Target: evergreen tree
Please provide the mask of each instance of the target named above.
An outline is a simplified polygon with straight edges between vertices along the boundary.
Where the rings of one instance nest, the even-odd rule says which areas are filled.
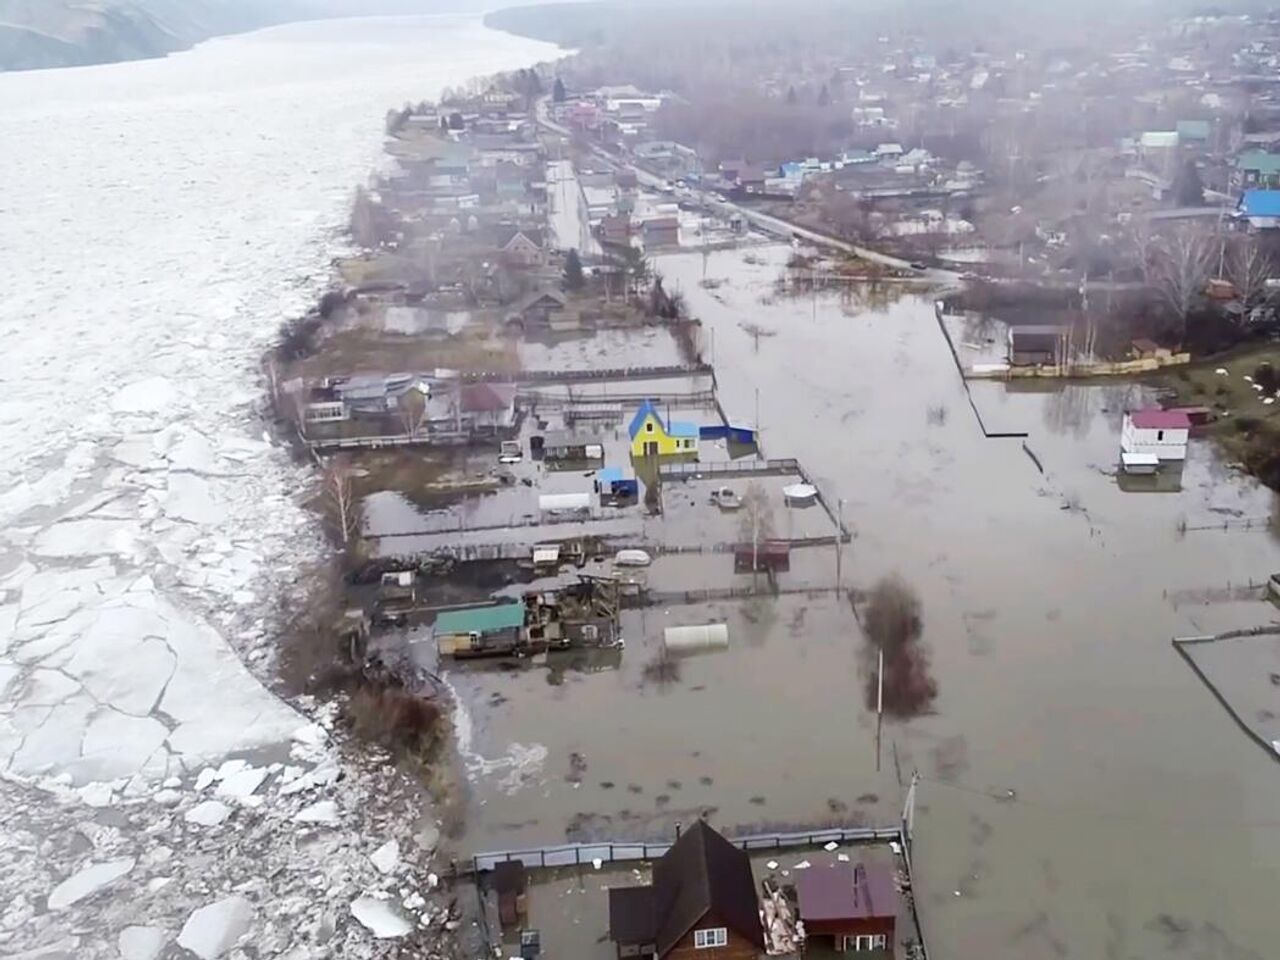
[[[586,280],[580,256],[576,247],[568,251],[565,262],[563,274],[565,288],[570,291],[579,291],[585,286]]]
[[[566,101],[567,93],[563,81],[557,76],[553,86],[553,100],[558,103]]]
[[[1204,202],[1204,187],[1197,167],[1194,161],[1188,157],[1183,163],[1174,178],[1172,189],[1175,201],[1180,206],[1201,206]]]

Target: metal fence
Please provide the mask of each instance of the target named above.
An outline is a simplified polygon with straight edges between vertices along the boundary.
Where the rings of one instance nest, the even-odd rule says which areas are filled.
[[[585,864],[646,861],[657,859],[669,850],[672,842],[622,842],[588,843],[476,854],[471,861],[470,870],[477,873],[492,870],[499,862],[520,861],[529,869],[545,869]],[[756,835],[729,839],[738,847],[748,852],[822,846],[828,843],[868,843],[903,842],[900,824],[889,827],[841,827],[805,832]]]
[[[664,480],[688,480],[706,477],[741,476],[771,474],[803,474],[798,460],[794,458],[714,462],[678,463],[659,465],[659,477]]]

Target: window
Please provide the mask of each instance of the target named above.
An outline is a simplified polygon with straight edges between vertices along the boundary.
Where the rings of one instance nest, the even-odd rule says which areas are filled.
[[[1157,441],[1163,441],[1164,437],[1164,431],[1160,429],[1157,433]]]
[[[843,951],[866,952],[886,949],[886,935],[880,934],[878,935],[847,935],[842,938],[841,948]]]
[[[654,431],[654,425],[651,420],[646,423],[646,432],[651,433]]]
[[[699,949],[727,946],[727,928],[723,927],[694,930],[694,947]]]

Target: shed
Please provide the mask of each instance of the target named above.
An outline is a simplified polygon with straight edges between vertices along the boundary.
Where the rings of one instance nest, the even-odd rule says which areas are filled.
[[[639,485],[634,473],[619,466],[602,468],[596,473],[595,486],[596,492],[601,496],[602,500],[622,500],[637,499],[639,495]]]
[[[790,544],[784,540],[768,540],[755,544],[748,542],[735,544],[734,550],[735,573],[751,573],[754,569],[758,572],[787,572],[790,568]]]
[[[1065,342],[1068,328],[1058,325],[1011,325],[1008,329],[1008,359],[1012,365],[1058,364],[1065,358]]]
[[[604,456],[603,446],[599,438],[593,435],[571,431],[550,431],[544,435],[542,448],[545,459],[551,461],[580,461],[603,460]]]
[[[526,901],[527,879],[525,867],[522,861],[513,860],[496,863],[493,873],[493,887],[498,896],[500,923],[504,926],[515,926],[526,913]]]
[[[476,657],[509,652],[517,647],[525,616],[524,605],[518,602],[510,602],[495,605],[444,612],[437,617],[433,631],[441,656]]]
[[[887,866],[838,861],[814,866],[796,873],[797,911],[809,937],[828,937],[837,951],[886,951],[885,955],[892,956],[898,901],[898,896],[891,869]]]

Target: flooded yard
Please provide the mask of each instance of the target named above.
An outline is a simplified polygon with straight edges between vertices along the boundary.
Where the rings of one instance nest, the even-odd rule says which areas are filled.
[[[446,676],[466,708],[460,736],[473,779],[466,848],[498,850],[592,837],[636,838],[670,835],[675,823],[707,812],[726,833],[777,825],[893,820],[913,769],[922,775],[916,846],[917,886],[929,945],[940,957],[1268,957],[1278,926],[1265,902],[1280,879],[1280,837],[1273,811],[1280,798],[1280,769],[1243,735],[1169,645],[1172,636],[1266,624],[1275,611],[1259,601],[1188,602],[1197,592],[1263,578],[1280,564],[1280,548],[1264,526],[1222,530],[1223,517],[1270,518],[1273,495],[1223,465],[1209,445],[1193,440],[1178,490],[1160,495],[1126,492],[1114,478],[1121,413],[1146,398],[1130,385],[973,384],[974,400],[990,428],[1028,432],[1027,441],[983,438],[927,296],[898,289],[785,297],[774,288],[789,248],[659,257],[655,265],[714,334],[714,360],[724,408],[758,412],[765,454],[798,458],[829,498],[844,500],[844,518],[856,536],[843,552],[843,582],[862,588],[896,572],[918,593],[937,696],[930,714],[886,725],[877,773],[874,711],[867,708],[862,634],[848,604],[831,592],[652,607],[623,615],[624,652],[615,662],[559,670],[449,668]],[[657,667],[664,626],[726,621],[730,648]],[[650,570],[651,584],[737,583],[729,557],[664,557]],[[796,551],[795,583],[830,588],[836,579],[833,549]],[[1257,710],[1270,710],[1260,655],[1213,666],[1249,686]],[[666,525],[679,526],[688,494],[668,486]]]

